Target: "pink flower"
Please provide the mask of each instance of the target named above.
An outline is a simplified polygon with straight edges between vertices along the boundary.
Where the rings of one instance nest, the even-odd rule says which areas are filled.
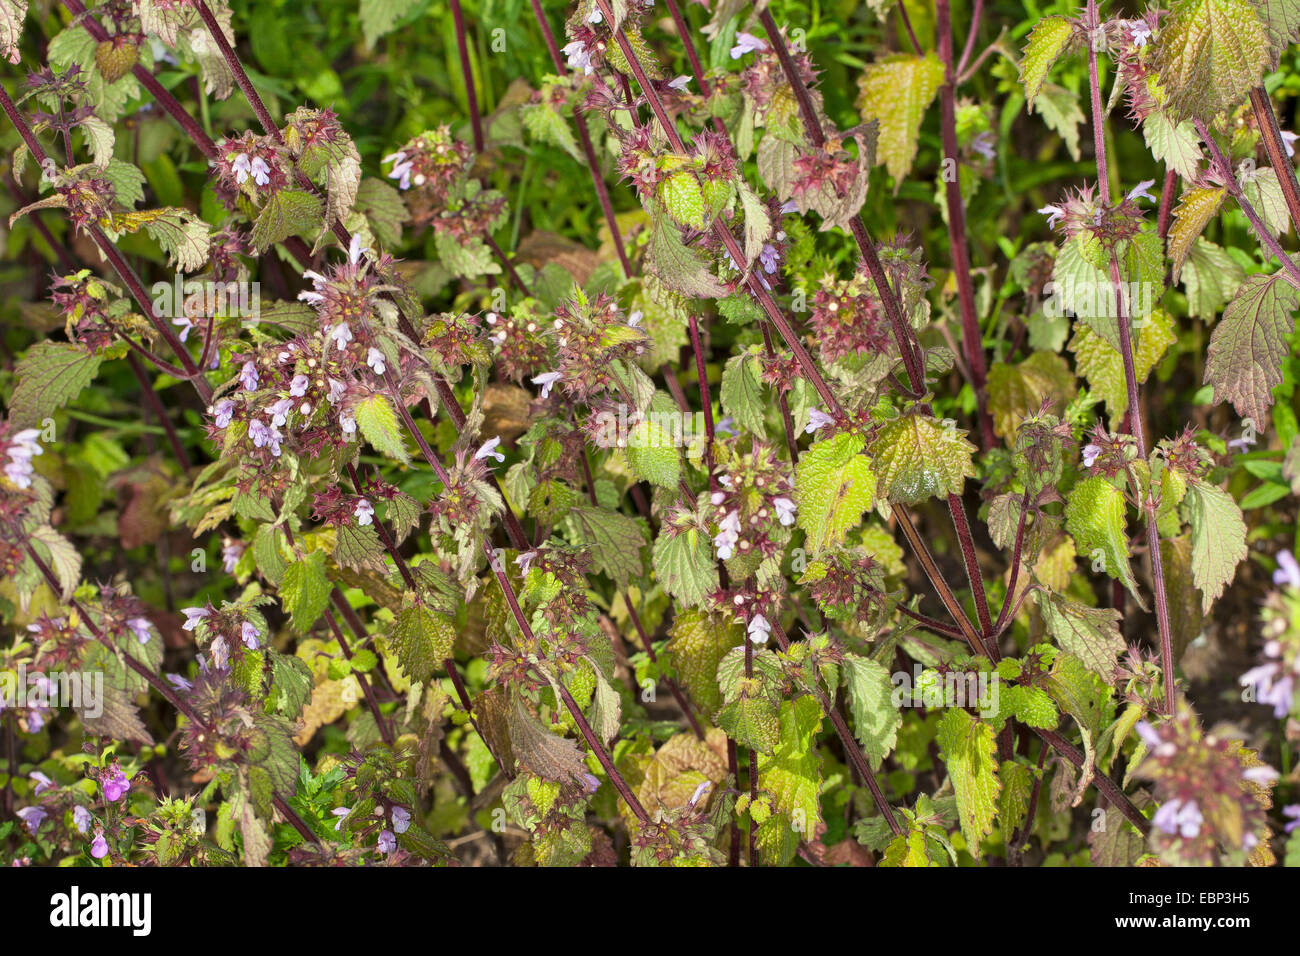
[[[115,765],[105,778],[101,780],[105,797],[110,802],[117,802],[130,790],[130,782],[119,766]]]

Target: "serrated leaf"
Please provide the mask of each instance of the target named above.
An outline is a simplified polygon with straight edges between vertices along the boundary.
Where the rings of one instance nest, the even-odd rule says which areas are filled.
[[[725,622],[718,617],[699,610],[688,610],[676,615],[669,632],[669,640],[665,652],[681,683],[701,710],[711,718],[723,704],[724,698],[719,687],[719,664],[731,650],[743,642],[744,630],[739,623]]]
[[[1090,393],[1104,400],[1110,414],[1114,417],[1122,416],[1128,409],[1128,397],[1124,366],[1120,352],[1087,327],[1080,324],[1068,348],[1075,354],[1078,371],[1088,382]],[[1138,386],[1142,385],[1168,349],[1177,339],[1172,317],[1163,309],[1157,308],[1134,331],[1133,353],[1135,374]]]
[[[300,658],[272,651],[268,651],[272,672],[272,686],[269,698],[278,713],[291,720],[296,720],[303,708],[312,697],[314,679],[310,667]]]
[[[1119,657],[1126,651],[1126,644],[1118,627],[1122,614],[1114,608],[1090,608],[1057,594],[1047,593],[1039,603],[1046,629],[1062,649],[1079,658],[1085,666],[1108,681],[1113,678]]]
[[[1284,194],[1276,173],[1271,167],[1264,166],[1255,168],[1242,176],[1240,184],[1244,198],[1256,211],[1269,231],[1275,236],[1284,235],[1290,228],[1290,217]]]
[[[515,696],[508,715],[509,740],[519,766],[528,772],[550,781],[570,783],[587,773],[587,767],[580,751],[572,740],[550,733],[527,709],[519,698]]]
[[[1208,614],[1210,607],[1233,579],[1237,565],[1247,557],[1246,528],[1240,508],[1228,492],[1202,481],[1194,481],[1189,486],[1186,498],[1188,520],[1191,527],[1192,561],[1191,566],[1193,579],[1202,596],[1202,611]]]
[[[75,546],[48,524],[40,524],[30,532],[30,539],[37,552],[53,572],[61,588],[60,598],[65,602],[69,601],[79,585],[82,563],[81,555]]]
[[[307,633],[328,605],[332,586],[325,573],[325,553],[320,551],[313,551],[304,555],[285,569],[279,591],[282,604],[289,615],[294,628],[300,633]]]
[[[1170,112],[1180,118],[1191,116],[1207,121],[1238,106],[1251,88],[1259,84],[1270,55],[1269,38],[1253,6],[1246,0],[1180,0],[1165,19],[1155,37],[1153,60],[1161,85],[1167,93]]]
[[[765,694],[753,697],[742,697],[726,705],[717,713],[716,724],[736,743],[761,754],[772,754],[778,745],[780,730],[778,710],[775,702]]]
[[[893,503],[915,504],[935,496],[960,495],[966,478],[976,477],[972,457],[976,448],[966,439],[966,432],[956,428],[952,421],[945,424],[920,414],[907,414],[889,422],[882,427],[870,449],[882,494]]]
[[[1164,110],[1157,110],[1147,115],[1142,127],[1144,139],[1154,158],[1188,182],[1195,181],[1198,177],[1199,167],[1203,157],[1200,139],[1192,122],[1188,120],[1177,122]]]
[[[1187,297],[1189,318],[1213,319],[1233,296],[1245,278],[1244,268],[1221,247],[1201,237],[1192,244],[1183,266],[1181,279]]]
[[[43,341],[33,345],[15,367],[17,384],[9,401],[9,422],[16,428],[34,427],[78,396],[95,377],[102,361],[102,356],[70,343]]]
[[[715,298],[726,294],[725,288],[721,285],[700,253],[684,244],[679,227],[668,216],[652,215],[649,246],[647,253],[647,269],[661,280],[665,286],[691,298]]]
[[[559,147],[579,162],[585,162],[585,156],[580,150],[578,143],[566,119],[545,96],[541,102],[524,104],[520,109],[520,114],[523,124],[531,136],[543,142]]]
[[[707,596],[719,588],[719,578],[711,543],[706,535],[693,528],[678,534],[661,532],[655,540],[653,550],[653,568],[660,585],[682,605],[692,607],[701,605]]]
[[[157,210],[127,213],[122,216],[114,216],[113,224],[116,229],[125,218],[146,217],[139,223],[160,246],[169,261],[179,272],[197,272],[208,264],[210,245],[209,227],[206,222],[190,211],[182,209],[167,208]]]
[[[1221,207],[1228,191],[1222,187],[1195,187],[1184,192],[1173,212],[1174,219],[1169,231],[1168,252],[1173,264],[1173,277],[1177,281],[1194,239],[1198,238]]]
[[[723,372],[721,387],[721,405],[724,413],[734,419],[738,426],[762,439],[766,438],[765,414],[767,406],[764,402],[760,360],[754,355],[745,353],[729,358]]]
[[[1089,561],[1101,559],[1105,573],[1123,583],[1140,605],[1145,606],[1138,592],[1129,561],[1130,553],[1126,529],[1125,502],[1123,493],[1100,475],[1081,480],[1067,496],[1065,514],[1067,529],[1075,541],[1077,552]]]
[[[700,184],[694,172],[687,170],[680,170],[673,173],[660,182],[657,189],[657,198],[672,219],[679,223],[702,231],[707,227],[705,199]]]
[[[1077,389],[1074,376],[1064,358],[1051,352],[1039,351],[1013,366],[997,361],[988,371],[988,410],[993,419],[996,433],[1013,444],[1021,419],[1039,411],[1045,399],[1050,399],[1054,406],[1063,408],[1073,399]]]
[[[1282,271],[1270,276],[1259,274],[1250,276],[1242,283],[1212,332],[1204,375],[1205,382],[1213,386],[1215,402],[1230,401],[1243,419],[1249,418],[1260,428],[1268,421],[1268,411],[1273,403],[1272,389],[1283,382],[1282,363],[1290,351],[1287,340],[1294,330],[1294,313],[1300,303],[1300,293]]]
[[[451,621],[444,615],[417,601],[406,606],[399,613],[391,634],[391,643],[403,671],[413,683],[423,684],[451,654],[455,638],[455,630]]]
[[[1051,83],[1046,83],[1041,88],[1039,96],[1030,106],[1030,112],[1036,112],[1041,115],[1047,126],[1061,136],[1071,158],[1077,161],[1080,157],[1080,126],[1086,122],[1086,118],[1081,107],[1079,94]]]
[[[902,714],[893,703],[893,685],[887,668],[872,660],[852,654],[845,654],[842,666],[842,672],[855,735],[874,769],[879,769],[882,761],[894,749],[898,730],[902,724]]]
[[[252,251],[263,252],[273,244],[296,235],[313,235],[320,230],[323,223],[324,206],[321,199],[314,194],[299,190],[284,189],[272,194],[258,215],[251,234]]]
[[[353,408],[354,418],[361,433],[374,448],[387,456],[404,464],[409,464],[410,458],[398,421],[397,414],[390,399],[385,395],[376,393],[357,403]]]
[[[820,729],[823,716],[820,705],[813,696],[806,695],[792,700],[782,701],[780,707],[780,738],[774,754],[759,756],[760,787],[773,795],[774,806],[799,825],[797,831],[805,835],[816,833],[822,821],[819,797],[821,786],[821,758],[816,745],[816,736]]]
[[[387,34],[414,8],[418,5],[419,0],[360,0],[358,16],[367,48],[373,48],[377,39]]]
[[[862,514],[874,504],[877,481],[871,460],[861,453],[865,443],[861,436],[845,432],[815,444],[800,457],[796,471],[797,525],[807,533],[807,548],[815,555],[842,542],[848,531],[860,523]]]
[[[1020,78],[1025,90],[1027,104],[1031,107],[1053,65],[1068,52],[1073,43],[1075,26],[1069,19],[1059,16],[1042,17],[1034,26],[1024,49],[1024,53],[1020,66]]]
[[[646,542],[642,524],[623,514],[585,505],[577,505],[572,508],[565,521],[575,530],[578,539],[576,543],[590,552],[597,569],[607,574],[621,586],[625,586],[630,577],[640,576],[643,565],[642,551]]]
[[[673,441],[673,436],[657,422],[643,419],[631,428],[625,452],[629,466],[637,477],[662,487],[675,488],[678,484],[681,471],[680,453]]]
[[[992,831],[994,815],[1001,787],[997,774],[996,748],[993,728],[963,710],[954,708],[946,711],[939,722],[935,737],[955,792],[961,828],[969,850],[978,859],[981,855],[980,844]]]
[[[921,123],[943,80],[943,66],[935,55],[917,56],[900,54],[884,58],[868,65],[858,80],[860,93],[857,105],[864,120],[878,120],[879,128],[876,150],[876,163],[885,165],[898,186],[910,171],[916,154]]]

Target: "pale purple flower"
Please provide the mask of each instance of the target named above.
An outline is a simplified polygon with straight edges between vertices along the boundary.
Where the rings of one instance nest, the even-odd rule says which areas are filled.
[[[635,310],[628,314],[627,325],[634,328],[639,327],[644,317],[644,314],[642,310]]]
[[[328,381],[328,388],[327,401],[331,404],[337,404],[346,393],[346,384],[342,381],[331,378]]]
[[[1282,813],[1284,817],[1291,818],[1291,821],[1285,825],[1285,832],[1290,833],[1300,827],[1300,804],[1295,804],[1282,807]]]
[[[1146,721],[1139,721],[1136,725],[1136,730],[1140,737],[1150,750],[1153,750],[1162,743],[1162,738],[1152,725]]]
[[[406,158],[406,153],[399,151],[385,157],[381,162],[395,164],[387,177],[399,180],[399,189],[408,190],[411,185],[411,174],[413,167],[412,162]]]
[[[812,434],[824,427],[834,424],[834,418],[830,415],[818,409],[814,408],[810,410],[810,415],[808,424],[805,428],[805,433]]]
[[[240,382],[247,391],[253,391],[257,389],[259,384],[259,376],[255,363],[250,360],[244,363],[241,369],[239,378]]]
[[[798,201],[791,199],[783,203],[779,209],[780,214],[786,215],[798,212]]]
[[[308,390],[310,382],[309,377],[305,374],[298,374],[291,380],[290,387],[290,396],[295,398],[304,396]]]
[[[537,556],[537,552],[533,550],[522,553],[516,557],[514,562],[520,569],[523,574],[527,574],[533,561]]]
[[[715,434],[722,434],[732,436],[740,435],[732,416],[726,416],[715,422]]]
[[[78,805],[73,808],[73,823],[79,833],[85,834],[89,830],[92,820],[90,812],[84,806]]]
[[[143,617],[134,617],[127,620],[126,624],[134,634],[141,645],[147,644],[151,638],[151,634],[150,623],[148,619]]]
[[[242,185],[249,177],[251,169],[251,159],[246,153],[239,153],[234,158],[231,164],[237,183]]]
[[[224,637],[219,637],[210,644],[210,650],[212,658],[213,664],[218,670],[225,670],[229,661],[229,649]]]
[[[769,640],[771,629],[771,623],[761,614],[755,614],[749,623],[747,630],[748,638],[755,644],[764,644]]]
[[[354,510],[354,515],[357,519],[358,524],[363,526],[372,524],[374,512],[374,508],[371,502],[367,498],[362,498],[357,503]]]
[[[183,343],[187,341],[188,334],[194,328],[194,324],[187,315],[182,315],[171,319],[171,323],[180,329],[179,339]]]
[[[563,47],[562,51],[566,57],[568,68],[576,70],[581,69],[585,75],[590,75],[593,71],[590,52],[582,41],[575,40]]]
[[[271,437],[271,428],[259,419],[255,419],[250,422],[248,432],[249,436],[252,440],[255,447],[262,448],[269,444]]]
[[[344,349],[348,343],[353,340],[353,335],[348,322],[340,322],[329,331],[329,336],[340,350]]]
[[[495,450],[501,441],[500,437],[493,437],[482,444],[476,452],[474,456],[474,460],[481,460],[489,457],[493,458],[498,462],[504,462],[506,458],[504,454]]]
[[[1135,47],[1139,48],[1143,48],[1152,36],[1152,32],[1150,27],[1144,19],[1133,20],[1128,22],[1128,26],[1129,32]]]
[[[192,690],[193,686],[191,681],[177,674],[169,674],[164,675],[169,682],[178,689],[188,692]]]
[[[780,261],[779,251],[772,243],[766,243],[762,248],[758,256],[760,263],[765,271],[769,274],[775,273]]]
[[[1140,198],[1145,199],[1151,202],[1158,202],[1158,198],[1150,194],[1148,190],[1155,182],[1154,178],[1142,181],[1128,193],[1127,199],[1134,201]]]
[[[1283,141],[1285,151],[1288,158],[1293,158],[1295,152],[1294,145],[1298,137],[1296,133],[1288,131],[1281,131],[1281,137]]]
[[[1103,450],[1097,444],[1087,444],[1082,451],[1082,462],[1085,467],[1091,469]]]
[[[119,766],[114,766],[105,779],[101,781],[106,799],[110,802],[115,802],[121,799],[130,789],[130,782]]]
[[[746,54],[753,52],[764,52],[767,48],[767,42],[751,34],[744,32],[739,32],[736,36],[736,45],[730,49],[730,55],[733,60],[739,59]]]
[[[1275,585],[1296,588],[1300,588],[1300,565],[1290,550],[1284,549],[1277,554],[1278,568],[1274,571],[1273,578]]]
[[[183,630],[193,632],[201,620],[211,616],[211,611],[205,607],[198,608],[184,608],[182,611],[186,618],[186,622],[183,626]]]
[[[404,833],[408,830],[411,820],[411,813],[405,808],[400,806],[396,806],[391,809],[391,817],[393,825],[393,830],[398,834]]]
[[[972,149],[987,160],[992,161],[996,159],[996,138],[993,132],[986,130],[977,135],[970,144]]]
[[[33,771],[28,775],[31,780],[37,782],[32,795],[38,796],[48,790],[55,789],[56,785],[47,775],[40,771]]]
[[[704,795],[708,792],[711,787],[711,783],[706,780],[698,785],[689,801],[689,806],[694,807]]]
[[[92,842],[90,852],[92,857],[96,859],[101,859],[107,855],[109,850],[105,837],[101,829],[96,834]]]
[[[233,574],[236,566],[247,548],[240,540],[230,540],[222,545],[223,570],[228,574]]]
[[[34,836],[48,814],[44,807],[35,806],[29,806],[17,810],[16,814]]]
[[[377,847],[380,853],[387,855],[393,853],[397,847],[395,836],[390,830],[384,828],[379,835]]]
[[[348,256],[350,264],[355,265],[359,264],[363,253],[369,253],[371,250],[363,246],[361,237],[359,233],[354,233],[350,239],[349,246]]]
[[[344,434],[350,436],[355,434],[357,427],[354,416],[348,412],[341,412],[339,420],[340,426]]]
[[[12,436],[8,450],[9,460],[4,469],[6,474],[17,487],[24,489],[30,487],[34,469],[31,463],[33,457],[44,453],[37,439],[40,434],[39,430],[32,428],[19,431]]]
[[[241,639],[246,647],[251,650],[258,650],[259,644],[260,630],[250,622],[246,621],[241,624]]]
[[[679,75],[667,83],[668,87],[680,93],[685,93],[691,78],[686,75]]]
[[[252,159],[250,170],[255,182],[259,186],[267,186],[270,180],[269,174],[270,168],[266,162],[260,157],[256,157]]]
[[[733,557],[735,547],[739,539],[740,525],[738,511],[732,510],[719,523],[719,533],[712,539],[719,559],[727,560]]]
[[[349,808],[345,807],[337,807],[331,810],[331,814],[338,818],[335,827],[336,832],[341,831],[343,820],[350,812]]]
[[[795,520],[796,507],[794,503],[791,499],[784,497],[777,497],[773,502],[776,513],[781,525],[786,526],[792,525]]]
[[[1272,706],[1275,718],[1284,719],[1290,711],[1295,691],[1295,676],[1284,669],[1279,661],[1270,661],[1251,669],[1239,678],[1239,685],[1253,687],[1256,703]]]
[[[377,375],[382,376],[386,370],[385,358],[383,352],[374,347],[370,347],[367,354],[367,364],[373,371]]]
[[[1054,205],[1048,205],[1037,210],[1038,213],[1047,216],[1049,229],[1054,229],[1058,221],[1065,215],[1064,211],[1061,207]]]
[[[1242,775],[1244,780],[1262,786],[1266,786],[1276,781],[1280,775],[1276,769],[1267,765],[1249,767],[1244,770]]]
[[[532,384],[541,385],[541,398],[544,399],[548,398],[552,388],[556,383],[562,379],[562,373],[557,371],[553,371],[540,374],[531,379]]]
[[[583,773],[580,778],[583,786],[583,791],[588,794],[594,793],[599,789],[600,783],[599,779],[594,774],[588,773]]]
[[[295,403],[293,397],[286,397],[275,402],[270,408],[272,425],[277,427],[286,425],[288,415]]]
[[[234,409],[234,404],[231,400],[223,399],[217,403],[214,409],[215,419],[215,423],[218,428],[226,428],[230,423]]]

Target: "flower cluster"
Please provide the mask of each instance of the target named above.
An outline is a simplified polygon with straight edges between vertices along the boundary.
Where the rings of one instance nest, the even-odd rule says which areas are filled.
[[[781,460],[771,446],[755,440],[748,451],[732,453],[716,477],[721,490],[711,492],[710,503],[714,510],[712,518],[717,528],[713,541],[718,558],[725,560],[755,556],[761,561],[777,556],[788,540],[796,515],[789,465]]]
[[[812,300],[808,321],[812,333],[810,337],[824,362],[833,363],[851,355],[864,356],[888,353],[892,347],[891,332],[880,301],[868,276],[860,269],[850,280],[844,281],[828,275],[822,281]]]

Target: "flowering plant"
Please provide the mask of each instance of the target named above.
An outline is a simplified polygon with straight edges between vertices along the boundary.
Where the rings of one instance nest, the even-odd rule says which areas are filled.
[[[0,862],[22,865],[980,865],[1267,865],[1300,858],[1295,742],[1300,718],[1300,568],[1292,556],[1300,468],[1294,345],[1300,186],[1273,99],[1293,108],[1297,22],[1271,0],[1180,0],[1131,18],[1065,3],[1027,21],[1016,3],[833,4],[583,0],[569,4],[339,0],[296,6],[228,0],[0,0],[8,219],[0,494],[0,614],[14,639],[0,650]],[[1223,703],[1223,663],[1242,676]]]

